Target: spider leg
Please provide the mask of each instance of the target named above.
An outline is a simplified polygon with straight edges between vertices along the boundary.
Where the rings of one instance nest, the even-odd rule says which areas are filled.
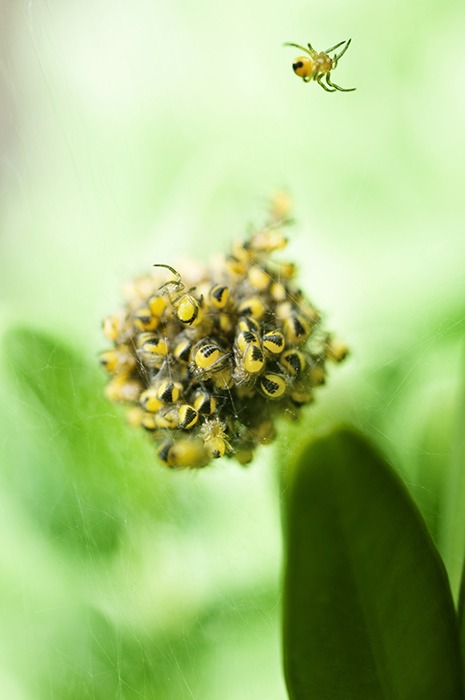
[[[182,278],[179,272],[178,272],[172,267],[170,265],[157,263],[159,264],[153,264],[154,267],[160,267],[168,269],[175,277],[175,280],[170,280],[165,283],[161,285],[160,289],[168,285],[173,284],[178,285],[182,285]]]
[[[315,79],[318,83],[325,91],[332,92],[336,91],[336,89],[331,89],[326,86],[322,81],[324,74],[322,73],[315,75]]]
[[[300,45],[293,43],[289,43],[287,42],[282,45],[284,46],[289,46],[300,49],[311,56],[312,56],[308,49]]]
[[[316,50],[312,47],[310,43],[308,43],[308,45],[309,49],[308,54],[309,52],[312,57],[315,57],[317,54]]]
[[[335,60],[337,64],[337,62],[347,50],[351,42],[351,39],[349,39],[346,43],[345,47],[344,48],[339,54],[334,57],[333,61]]]
[[[328,53],[327,54],[343,45],[343,44],[347,42],[343,41],[342,41],[330,48],[325,51],[324,53]]]
[[[333,83],[330,79],[330,73],[326,73],[326,81],[328,85],[336,90],[341,91],[352,91],[356,90],[356,88],[352,88],[348,89],[343,88],[338,85]]]

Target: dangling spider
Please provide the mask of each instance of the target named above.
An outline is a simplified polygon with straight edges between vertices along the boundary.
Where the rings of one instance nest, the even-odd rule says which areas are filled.
[[[314,79],[325,90],[329,92],[340,91],[354,91],[356,88],[345,89],[333,83],[330,78],[331,73],[337,66],[339,60],[347,50],[351,42],[351,39],[341,42],[323,52],[317,52],[308,42],[308,49],[297,44],[291,43],[285,43],[284,45],[298,48],[304,51],[308,56],[298,56],[293,63],[293,71],[307,83]],[[340,53],[331,58],[328,54],[337,49],[344,44],[344,47]],[[322,82],[325,77],[326,85]]]

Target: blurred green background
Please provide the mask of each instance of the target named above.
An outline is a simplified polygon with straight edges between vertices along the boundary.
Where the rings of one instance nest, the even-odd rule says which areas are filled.
[[[0,225],[2,358],[1,373],[1,489],[0,592],[1,628],[0,696],[11,700],[135,698],[225,700],[285,699],[280,657],[281,496],[274,456],[292,457],[299,437],[345,419],[357,424],[394,460],[426,518],[456,587],[463,549],[464,457],[463,347],[465,299],[464,139],[465,4],[457,1],[288,3],[190,1],[4,0],[0,4]],[[201,473],[171,473],[158,466],[145,439],[124,426],[119,412],[100,397],[104,381],[95,365],[103,348],[100,319],[118,308],[122,283],[153,264],[193,255],[204,259],[244,232],[248,223],[262,221],[269,196],[278,188],[287,188],[294,198],[296,225],[292,228],[288,257],[299,261],[302,284],[333,330],[351,346],[351,360],[334,370],[318,401],[291,434],[284,427],[278,450],[264,447],[248,470],[224,461]],[[280,46],[285,40],[325,48],[351,36],[352,43],[332,79],[357,92],[331,94],[295,78],[291,66],[296,50]]]

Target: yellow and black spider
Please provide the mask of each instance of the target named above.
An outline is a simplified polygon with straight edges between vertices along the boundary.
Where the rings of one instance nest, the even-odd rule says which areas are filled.
[[[280,193],[272,200],[269,218],[261,225],[253,229],[245,239],[233,243],[229,254],[216,257],[213,265],[204,265],[192,260],[185,262],[182,274],[166,263],[156,263],[149,274],[137,278],[125,287],[126,300],[122,309],[104,320],[103,330],[112,347],[101,354],[100,361],[109,379],[105,392],[110,401],[126,404],[128,422],[143,429],[156,447],[160,460],[172,469],[202,468],[218,458],[234,458],[241,464],[249,464],[257,447],[271,443],[277,434],[276,425],[283,419],[297,420],[302,408],[313,401],[314,393],[326,380],[326,360],[341,362],[347,353],[347,347],[323,328],[320,314],[295,282],[296,268],[294,263],[272,258],[286,246],[285,226],[289,224],[290,198]],[[167,270],[171,277],[164,282]]]
[[[344,88],[332,82],[330,76],[331,72],[337,67],[338,62],[347,50],[351,42],[351,38],[349,40],[340,42],[334,46],[325,51],[317,52],[308,42],[308,49],[300,45],[292,43],[285,43],[284,46],[291,46],[302,50],[309,55],[297,57],[293,63],[293,69],[297,76],[301,77],[304,82],[316,81],[324,90],[329,92],[342,91],[353,91],[357,88]],[[328,54],[344,45],[344,47],[340,52],[332,57]],[[323,81],[325,78],[326,84]]]

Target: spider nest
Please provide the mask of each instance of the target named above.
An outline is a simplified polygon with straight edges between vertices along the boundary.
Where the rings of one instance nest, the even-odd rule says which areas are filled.
[[[126,302],[119,312],[104,319],[103,332],[113,347],[102,354],[99,360],[110,376],[105,392],[109,400],[126,405],[128,423],[144,428],[155,443],[160,460],[170,468],[200,468],[221,457],[233,457],[241,464],[249,464],[258,445],[271,443],[275,437],[278,416],[296,420],[304,407],[313,401],[315,392],[325,381],[327,360],[339,362],[347,355],[347,347],[324,329],[319,312],[295,283],[296,264],[276,260],[275,253],[285,248],[287,241],[284,231],[289,222],[289,198],[281,193],[273,199],[267,223],[256,229],[245,239],[234,243],[229,254],[217,257],[213,266],[207,267],[193,261],[185,264],[181,272],[169,265],[156,263],[152,272],[133,281],[125,289]]]

